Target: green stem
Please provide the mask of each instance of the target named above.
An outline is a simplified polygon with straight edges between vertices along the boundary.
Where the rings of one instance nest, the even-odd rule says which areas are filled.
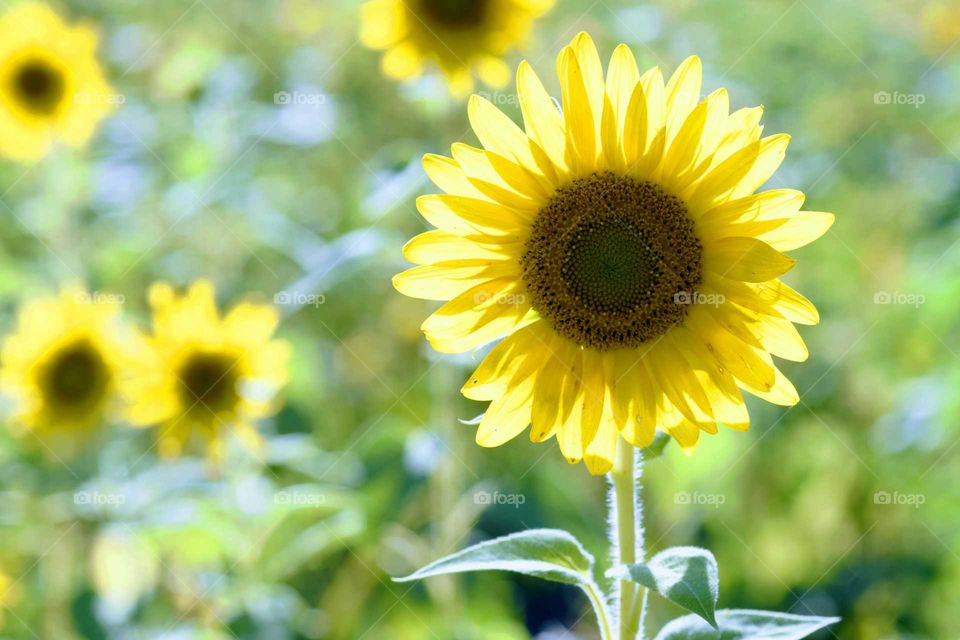
[[[621,441],[614,467],[611,473],[614,507],[611,526],[616,532],[616,553],[613,559],[615,565],[624,565],[643,561],[642,503],[637,484],[641,469],[639,454],[634,448]],[[618,598],[619,640],[635,640],[642,637],[643,588],[628,580],[621,580],[617,591]]]

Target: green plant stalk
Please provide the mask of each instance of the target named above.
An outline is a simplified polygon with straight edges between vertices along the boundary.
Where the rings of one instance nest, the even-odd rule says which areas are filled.
[[[613,561],[615,565],[632,564],[643,560],[642,498],[638,486],[641,470],[640,453],[634,448],[621,441],[611,476],[613,491],[613,516],[611,520],[611,539],[615,541],[615,551]],[[634,640],[642,637],[642,619],[645,590],[629,580],[621,580],[616,590],[620,640]]]

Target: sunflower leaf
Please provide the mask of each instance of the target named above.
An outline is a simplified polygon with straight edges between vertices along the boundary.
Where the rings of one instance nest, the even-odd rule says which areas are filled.
[[[477,571],[497,570],[514,572],[586,588],[593,585],[592,571],[594,559],[573,536],[566,531],[550,529],[533,529],[483,542],[440,559],[407,576],[393,579],[398,582],[403,582],[441,575]]]
[[[751,610],[719,610],[716,614],[719,630],[713,628],[696,615],[688,615],[671,621],[660,632],[654,640],[800,640],[829,625],[838,622],[839,618],[831,617],[805,616],[775,612]]]
[[[718,567],[713,554],[707,550],[695,547],[674,547],[662,551],[646,563],[638,563],[614,567],[607,572],[607,576],[635,582],[699,616],[717,629],[715,611],[719,593]]]

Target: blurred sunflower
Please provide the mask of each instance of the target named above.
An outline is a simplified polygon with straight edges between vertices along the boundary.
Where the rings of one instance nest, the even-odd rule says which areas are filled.
[[[288,343],[271,339],[280,318],[273,306],[248,303],[237,304],[222,319],[215,304],[214,286],[208,281],[199,279],[183,296],[178,296],[167,283],[157,283],[149,290],[149,301],[153,311],[153,333],[144,338],[152,354],[126,388],[131,403],[130,420],[137,425],[161,424],[158,444],[161,456],[176,457],[194,440],[206,446],[209,459],[216,461],[221,458],[227,433],[235,433],[250,449],[260,448],[261,438],[250,422],[274,413],[276,392],[287,382]]]
[[[16,587],[14,581],[11,577],[0,570],[0,629],[3,628],[5,620],[5,609],[9,607],[16,600]]]
[[[0,154],[24,162],[36,161],[45,155],[53,141],[58,139],[73,147],[83,146],[93,134],[98,123],[113,107],[112,90],[105,80],[96,59],[97,35],[87,26],[68,27],[49,7],[38,4],[22,4],[0,17]]]
[[[558,55],[563,107],[559,111],[526,61],[518,69],[518,89],[526,133],[490,103],[474,95],[469,104],[469,120],[485,150],[455,143],[452,159],[428,154],[423,161],[428,175],[446,194],[420,197],[417,208],[436,229],[417,236],[404,248],[405,257],[420,265],[394,277],[395,288],[412,297],[448,301],[421,326],[435,350],[461,353],[506,336],[486,357],[462,390],[468,398],[491,402],[476,432],[480,446],[499,446],[532,425],[531,440],[543,441],[555,435],[568,462],[584,461],[594,475],[610,470],[620,436],[635,447],[648,446],[658,426],[688,450],[696,446],[700,430],[716,434],[718,422],[742,430],[750,424],[740,389],[777,404],[792,405],[799,400],[794,388],[775,366],[770,354],[800,362],[808,353],[793,323],[816,324],[819,316],[811,303],[778,279],[795,264],[781,252],[803,246],[823,234],[833,222],[832,214],[799,211],[805,198],[800,191],[778,189],[755,193],[779,167],[789,140],[785,134],[761,138],[761,107],[729,112],[728,94],[722,88],[700,101],[701,66],[697,57],[688,58],[665,85],[658,67],[640,75],[630,50],[622,44],[613,53],[606,80],[594,42],[583,32]]]
[[[495,87],[505,86],[509,80],[510,70],[501,58],[511,49],[525,43],[534,21],[552,9],[554,0],[370,0],[361,7],[361,42],[370,49],[385,50],[381,67],[388,77],[403,80],[420,75],[426,62],[435,64],[444,75],[453,95],[466,95],[474,86],[472,75],[474,69],[484,82]]]
[[[926,3],[923,7],[920,16],[921,35],[920,44],[925,52],[934,56],[946,56],[952,51],[960,38],[960,8],[954,0],[940,0]]]
[[[19,311],[17,332],[5,339],[1,354],[0,382],[18,403],[13,425],[34,434],[50,452],[69,454],[94,435],[98,426],[106,419],[117,417],[120,406],[121,375],[133,354],[132,345],[125,339],[119,319],[119,305],[109,300],[101,301],[79,288],[67,288],[56,297],[44,297],[30,301]]]

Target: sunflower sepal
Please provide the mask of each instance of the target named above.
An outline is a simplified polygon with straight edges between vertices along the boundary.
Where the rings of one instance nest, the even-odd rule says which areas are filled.
[[[663,627],[653,640],[715,640],[719,638],[726,640],[746,640],[760,638],[777,638],[777,640],[801,640],[839,621],[837,617],[806,616],[768,611],[724,609],[716,612],[718,629],[714,629],[698,615],[691,614],[675,619]]]
[[[670,435],[662,431],[658,430],[655,434],[652,442],[647,446],[640,449],[644,461],[652,460],[661,457],[670,443],[672,439]]]

